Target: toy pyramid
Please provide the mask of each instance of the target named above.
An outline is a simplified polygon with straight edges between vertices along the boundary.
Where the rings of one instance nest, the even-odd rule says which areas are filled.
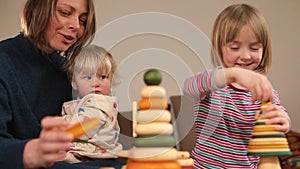
[[[258,168],[261,169],[281,169],[280,164],[278,158],[278,156],[287,155],[291,155],[290,149],[286,138],[284,133],[282,132],[276,131],[275,126],[273,125],[266,125],[265,123],[267,119],[261,119],[260,116],[265,109],[267,107],[271,105],[270,101],[269,103],[262,104],[256,123],[253,129],[252,138],[249,143],[248,148],[248,155],[259,156],[260,156],[260,163]]]
[[[174,147],[176,144],[176,140],[173,134],[173,126],[171,123],[171,114],[168,108],[168,103],[166,99],[166,90],[160,84],[162,79],[159,71],[155,69],[149,69],[144,75],[144,81],[147,85],[141,89],[141,100],[137,103],[133,101],[133,148],[127,151],[126,154],[128,158],[128,162],[125,169],[181,169],[187,166],[193,166],[193,161],[190,157],[189,152],[179,151]],[[188,169],[194,169],[192,168],[185,168]]]

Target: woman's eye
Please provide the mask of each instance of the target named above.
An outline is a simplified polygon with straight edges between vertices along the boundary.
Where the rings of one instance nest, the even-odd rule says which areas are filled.
[[[86,22],[88,22],[84,19],[79,19],[80,24],[82,25],[86,25]]]
[[[87,21],[87,17],[85,16],[81,16],[79,19],[80,24],[82,25],[86,25]]]
[[[59,13],[63,16],[69,16],[70,14],[70,12],[65,10],[59,10]]]

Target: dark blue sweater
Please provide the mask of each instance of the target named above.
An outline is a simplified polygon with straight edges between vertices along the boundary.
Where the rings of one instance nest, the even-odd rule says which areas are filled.
[[[7,169],[23,169],[23,158],[22,156],[24,147],[28,140],[38,137],[41,130],[40,122],[43,117],[51,115],[56,116],[60,116],[63,102],[68,101],[72,99],[72,91],[71,86],[67,79],[66,73],[62,71],[63,57],[56,53],[48,55],[43,54],[33,46],[33,44],[21,34],[13,38],[5,40],[0,42],[0,168]],[[124,162],[113,159],[99,161],[87,162],[75,164],[70,164],[63,162],[59,162],[50,168],[57,169],[97,169],[101,166],[113,166],[119,169]]]
[[[63,57],[56,53],[49,55],[44,55],[38,50],[21,34],[16,37],[0,42],[0,166],[7,169],[11,168],[15,169],[22,168],[22,155],[25,143],[30,139],[38,137],[41,129],[40,122],[43,117],[50,115],[60,115],[62,103],[65,101],[72,99],[71,87],[66,75],[61,68],[63,60]]]

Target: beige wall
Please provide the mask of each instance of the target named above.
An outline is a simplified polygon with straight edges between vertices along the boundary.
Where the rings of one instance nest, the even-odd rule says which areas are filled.
[[[185,20],[188,26],[194,25],[209,37],[213,22],[215,17],[224,7],[237,2],[242,2],[251,4],[260,9],[268,21],[272,37],[273,53],[273,66],[268,76],[274,87],[279,90],[280,97],[282,102],[288,110],[292,119],[292,129],[300,131],[300,123],[296,123],[300,118],[298,111],[298,101],[300,83],[299,74],[300,59],[298,50],[300,35],[300,24],[299,20],[300,14],[300,1],[296,0],[277,1],[269,0],[228,1],[226,0],[192,0],[188,1],[176,0],[125,0],[121,1],[107,0],[96,0],[98,28],[100,32],[120,21],[121,16],[124,21],[124,16],[145,12],[154,12],[167,13]],[[189,45],[171,36],[163,36],[156,33],[131,36],[117,43],[109,42],[112,39],[118,37],[117,32],[125,29],[135,29],[140,26],[139,22],[135,22],[130,26],[126,25],[122,26],[122,23],[116,24],[119,28],[107,35],[114,38],[103,39],[106,42],[94,42],[109,48],[122,67],[127,69],[127,72],[120,72],[120,78],[123,83],[115,89],[117,96],[122,91],[126,90],[126,93],[121,93],[120,102],[123,102],[124,109],[129,109],[131,101],[140,99],[139,92],[140,88],[144,85],[141,79],[145,68],[138,67],[152,61],[142,60],[137,63],[138,59],[135,60],[134,64],[125,61],[138,56],[151,58],[151,53],[156,60],[153,64],[164,63],[168,69],[161,68],[164,76],[162,85],[167,89],[168,95],[181,94],[181,89],[182,80],[186,74],[180,74],[184,67],[188,67],[191,72],[197,72],[203,69],[205,65],[198,59],[195,53]],[[7,1],[1,0],[0,5],[0,17],[1,25],[0,40],[17,34],[20,30],[20,23],[19,18],[21,10],[25,0],[13,0]],[[190,36],[191,32],[183,32],[187,29],[178,27],[170,27],[170,32],[174,32],[183,33],[183,35]],[[175,59],[185,66],[178,66],[179,63],[172,62],[169,57],[173,58],[177,56],[183,60]],[[152,20],[148,23],[158,24],[157,20]],[[179,70],[176,75],[171,74]],[[129,78],[130,84],[126,83]],[[156,68],[162,65],[155,65]],[[126,99],[130,101],[124,101]]]

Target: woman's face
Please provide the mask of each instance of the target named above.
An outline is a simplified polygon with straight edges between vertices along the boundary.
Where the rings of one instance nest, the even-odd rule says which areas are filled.
[[[88,5],[86,0],[58,0],[56,6],[55,11],[55,15],[51,17],[47,27],[46,34],[46,38],[48,42],[48,49],[45,51],[48,53],[55,51],[65,51],[71,46],[80,38],[81,38],[84,32],[88,15]]]
[[[233,41],[226,44],[222,47],[223,61],[226,67],[237,67],[244,68],[250,70],[254,70],[258,67],[261,62],[263,53],[263,46],[258,40],[254,32],[250,26],[247,25],[242,27],[242,28]]]

